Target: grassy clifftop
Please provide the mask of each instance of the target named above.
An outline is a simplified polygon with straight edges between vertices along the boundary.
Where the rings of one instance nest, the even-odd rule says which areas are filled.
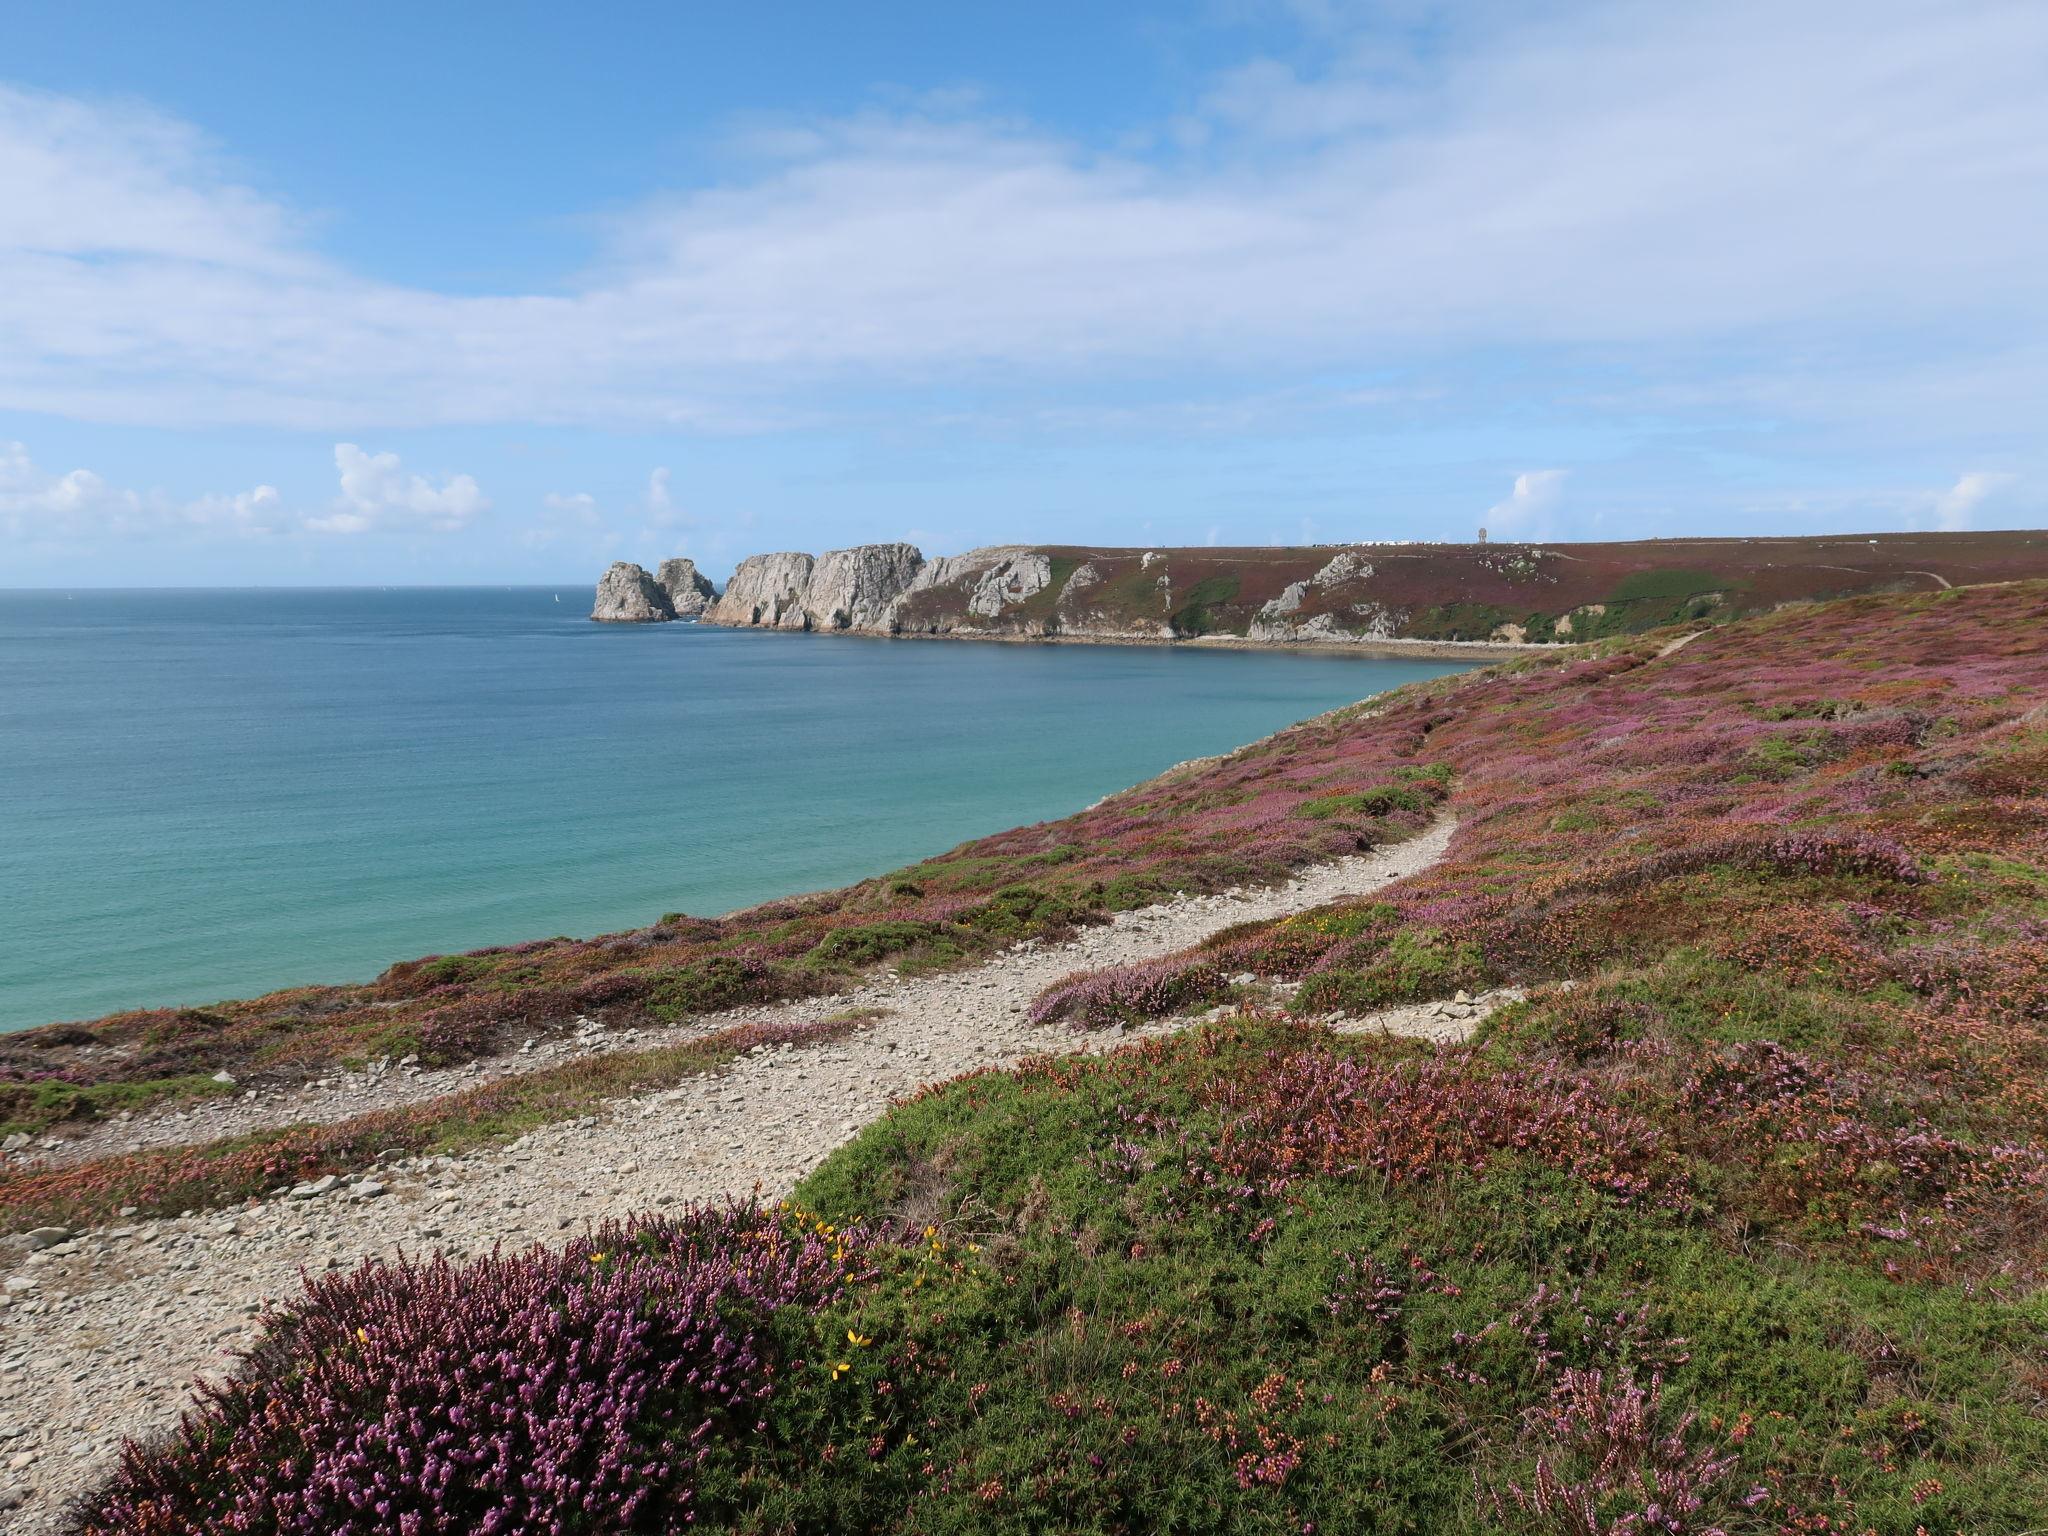
[[[1236,640],[1263,643],[1483,642],[1544,643],[1636,634],[1674,622],[1737,617],[1800,601],[2048,576],[2048,534],[1960,533],[1823,538],[1662,540],[1603,544],[1391,544],[1265,548],[1125,549],[1055,546],[997,548],[925,564],[903,591],[877,589],[856,615],[844,606],[794,596],[779,620],[746,603],[723,608],[721,622],[778,622],[783,626],[962,636]]]
[[[854,1531],[1780,1533],[2023,1533],[2048,1521],[2048,717],[2048,584],[1849,600],[1722,627],[1678,650],[1636,639],[1416,686],[1116,799],[1082,820],[1017,830],[879,888],[912,902],[953,880],[1085,890],[1127,856],[1180,877],[1214,859],[1247,864],[1447,796],[1460,830],[1444,863],[1376,897],[1241,931],[1144,973],[1073,978],[1043,1010],[1092,1022],[1206,1002],[1242,970],[1303,983],[1293,1017],[1264,1010],[1101,1058],[972,1076],[905,1104],[828,1162],[789,1208],[695,1215],[469,1268],[388,1266],[321,1283],[179,1442],[133,1458],[84,1519],[87,1531],[285,1530],[408,1529]],[[1507,980],[1534,990],[1462,1047],[1338,1035],[1301,1016]]]

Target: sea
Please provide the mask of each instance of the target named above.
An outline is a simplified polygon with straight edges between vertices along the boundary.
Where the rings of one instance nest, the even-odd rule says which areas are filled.
[[[1414,679],[1459,670],[1457,663],[1136,646],[985,644],[761,633],[690,624],[619,626],[590,623],[591,588],[0,591],[0,1029],[256,994],[279,986],[369,979],[396,960],[561,934],[583,936],[642,925],[671,910],[708,915],[889,870],[988,832],[1070,813],[1186,758],[1231,749],[1302,718]]]

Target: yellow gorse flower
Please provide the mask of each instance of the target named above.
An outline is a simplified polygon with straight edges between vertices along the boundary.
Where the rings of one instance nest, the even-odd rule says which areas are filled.
[[[872,1343],[871,1337],[860,1334],[850,1327],[846,1333],[848,1342],[857,1347],[864,1347]]]
[[[843,1375],[849,1372],[852,1368],[849,1362],[842,1361],[835,1364],[832,1369],[831,1376],[832,1380],[837,1381]]]

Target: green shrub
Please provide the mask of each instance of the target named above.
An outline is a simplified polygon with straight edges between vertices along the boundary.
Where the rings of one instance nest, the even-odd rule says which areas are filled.
[[[829,934],[806,953],[804,963],[815,967],[832,968],[861,968],[940,937],[946,933],[945,925],[930,922],[886,920],[838,930]]]
[[[1384,816],[1397,811],[1421,811],[1432,802],[1420,789],[1381,784],[1363,791],[1321,797],[1304,802],[1295,809],[1295,815],[1317,820]]]
[[[1066,891],[1042,889],[1024,884],[999,889],[990,899],[961,916],[961,924],[995,937],[1014,938],[1068,928],[1088,914],[1087,905]]]
[[[781,989],[776,985],[776,973],[759,962],[729,955],[716,955],[682,967],[645,977],[641,1000],[648,1014],[662,1022],[671,1022],[684,1015],[714,1011],[773,999]]]

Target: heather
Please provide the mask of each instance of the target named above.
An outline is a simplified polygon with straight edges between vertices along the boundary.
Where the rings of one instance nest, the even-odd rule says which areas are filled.
[[[325,1531],[385,1499],[390,1529],[483,1529],[480,1500],[525,1500],[503,1530],[979,1531],[2021,1532],[2048,1503],[2040,1363],[2048,1329],[2038,1298],[1888,1274],[1872,1251],[1804,1249],[1729,1228],[1706,1163],[1608,1086],[1543,1064],[1501,1072],[1481,1046],[1447,1054],[1250,1016],[1109,1054],[977,1075],[920,1095],[831,1159],[784,1210],[680,1219],[707,1238],[701,1259],[745,1263],[759,1241],[830,1243],[834,1266],[819,1286],[721,1296],[726,1365],[701,1372],[707,1333],[674,1322],[677,1280],[657,1244],[602,1232],[553,1250],[467,1265],[376,1266],[313,1285],[225,1389],[162,1446],[132,1453],[83,1529]],[[454,1456],[474,1470],[458,1487],[409,1477]],[[707,1402],[701,1384],[746,1391],[742,1409]],[[504,1468],[550,1446],[514,1487]],[[238,1506],[265,1511],[242,1527],[223,1522]]]
[[[1266,825],[1377,835],[1321,805],[1357,795],[1417,818],[1446,799],[1460,827],[1443,862],[1366,900],[1237,930],[1163,963],[1070,979],[1043,998],[1040,1015],[1089,1025],[1204,1005],[1254,978],[1299,984],[1288,1014],[1267,1006],[1098,1056],[1050,1059],[925,1090],[837,1152],[773,1219],[795,1232],[857,1234],[837,1290],[780,1301],[752,1335],[776,1368],[745,1435],[706,1431],[712,1453],[675,1474],[701,1405],[648,1398],[634,1452],[675,1494],[561,1519],[561,1530],[665,1529],[664,1521],[757,1532],[1536,1532],[1567,1536],[2007,1533],[2048,1526],[2048,756],[2048,588],[2019,585],[1793,610],[1714,631],[1667,655],[1660,637],[1404,690],[1099,807],[1113,818],[1212,816],[1232,857]],[[111,1499],[142,1487],[210,1512],[250,1466],[310,1467],[295,1427],[206,1405],[179,1441],[132,1457]],[[1325,1017],[1512,981],[1530,990],[1467,1043],[1442,1047],[1328,1028]],[[326,1357],[286,1325],[247,1364],[248,1392],[281,1390]],[[467,1297],[503,1288],[482,1266],[453,1272],[419,1326],[452,1331]],[[576,1456],[601,1458],[614,1422],[598,1414],[569,1435]],[[550,1334],[535,1356],[543,1375],[586,1356]],[[999,863],[1046,832],[1031,828],[978,846]],[[549,1277],[597,1245],[522,1260]],[[494,1413],[511,1414],[512,1386],[476,1378]]]
[[[769,1334],[779,1311],[820,1309],[860,1274],[862,1237],[816,1230],[747,1208],[601,1227],[572,1249],[495,1256],[459,1270],[443,1259],[381,1263],[311,1283],[240,1377],[206,1391],[173,1445],[152,1456],[130,1449],[114,1481],[80,1522],[89,1532],[294,1531],[342,1535],[679,1529],[694,1518],[699,1490],[753,1433],[782,1365]]]

